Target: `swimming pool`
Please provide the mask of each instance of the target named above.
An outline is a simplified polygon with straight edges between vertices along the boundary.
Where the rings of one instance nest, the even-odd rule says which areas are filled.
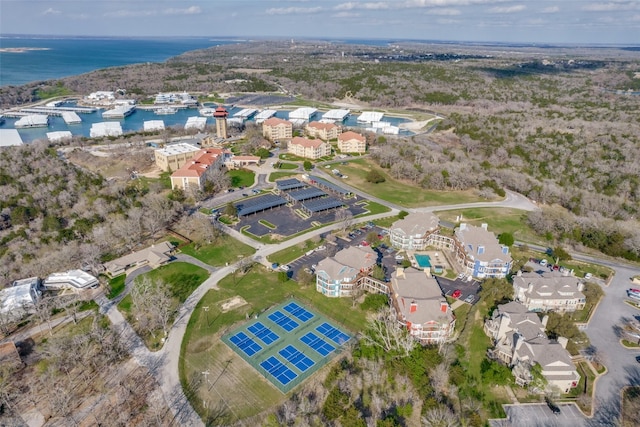
[[[416,254],[414,256],[416,260],[419,267],[424,268],[429,268],[431,267],[430,258],[428,255]]]

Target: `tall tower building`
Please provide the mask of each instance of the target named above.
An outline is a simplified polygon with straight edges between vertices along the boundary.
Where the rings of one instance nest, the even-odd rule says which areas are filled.
[[[225,139],[228,137],[227,132],[227,119],[228,113],[223,106],[218,106],[215,111],[213,115],[216,121],[216,129],[217,137]]]

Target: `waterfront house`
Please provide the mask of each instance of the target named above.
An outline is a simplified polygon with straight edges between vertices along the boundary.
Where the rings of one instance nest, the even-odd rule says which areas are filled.
[[[463,272],[469,276],[482,279],[485,278],[505,278],[510,271],[512,262],[508,247],[499,243],[495,235],[487,230],[487,224],[483,224],[479,227],[463,223],[455,230],[454,237],[454,254],[457,261],[463,268]]]
[[[570,275],[568,269],[561,273],[557,271],[539,270],[540,271],[526,272],[518,271],[517,275],[513,278],[514,296],[515,300],[521,303],[530,311],[537,311],[572,312],[583,309],[586,302],[586,298],[582,291],[584,288],[584,283],[579,279]]]

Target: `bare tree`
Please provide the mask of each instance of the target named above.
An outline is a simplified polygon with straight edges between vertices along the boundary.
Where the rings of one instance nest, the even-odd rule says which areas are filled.
[[[341,230],[343,234],[353,223],[353,215],[351,211],[347,209],[338,209],[335,214],[335,221],[341,224]]]
[[[391,307],[386,307],[379,311],[377,315],[368,322],[368,327],[360,337],[366,344],[382,348],[385,352],[393,354],[397,357],[401,358],[409,355],[416,344],[415,340],[409,335],[405,328],[401,327]]]
[[[143,277],[141,280],[137,281],[131,292],[132,303],[135,310],[134,314],[137,318],[139,327],[145,330],[155,337],[156,331],[161,328],[166,336],[168,329],[168,324],[175,311],[174,303],[167,285],[161,281],[154,282],[148,277]]]
[[[421,419],[422,426],[429,427],[457,427],[461,425],[458,418],[450,409],[442,405],[427,410]]]

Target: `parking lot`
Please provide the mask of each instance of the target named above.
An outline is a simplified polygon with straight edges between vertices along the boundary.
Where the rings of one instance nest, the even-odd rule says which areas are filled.
[[[516,426],[520,427],[535,426],[567,426],[576,427],[585,425],[585,418],[577,407],[573,404],[557,404],[561,411],[555,415],[545,403],[541,404],[503,405],[507,416],[507,420],[492,420],[489,425],[496,426]]]
[[[315,213],[311,217],[304,219],[294,211],[301,208],[301,203],[291,204],[270,209],[245,216],[240,217],[240,221],[233,227],[237,230],[247,227],[247,231],[257,236],[264,236],[268,234],[278,235],[287,237],[312,228],[314,223],[327,224],[334,222],[336,217],[336,209]],[[366,205],[361,198],[350,198],[343,201],[347,209],[351,212],[354,217],[367,212]],[[273,228],[268,227],[259,221],[265,221],[275,227]]]
[[[441,288],[444,295],[454,297],[454,293],[459,289],[460,294],[457,299],[473,304],[478,300],[477,294],[480,289],[480,282],[475,280],[469,281],[465,278],[448,279],[440,276],[436,276],[436,279]]]

